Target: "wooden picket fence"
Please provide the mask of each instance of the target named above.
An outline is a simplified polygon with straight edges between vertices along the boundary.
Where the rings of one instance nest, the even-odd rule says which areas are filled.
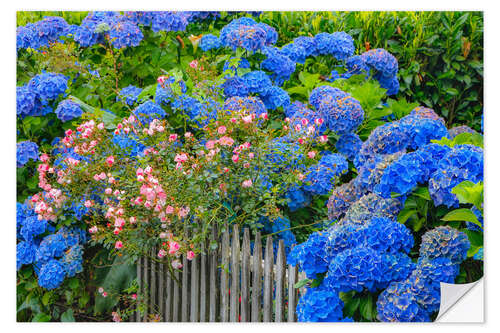
[[[297,289],[293,286],[304,277],[295,266],[287,265],[283,241],[279,241],[276,257],[274,254],[271,236],[267,236],[265,247],[262,247],[260,232],[255,235],[253,253],[250,246],[250,234],[248,228],[244,229],[243,240],[240,245],[239,225],[234,225],[231,238],[227,228],[218,240],[218,249],[208,249],[205,254],[199,255],[190,261],[183,255],[182,260],[183,267],[181,272],[176,272],[175,279],[171,278],[164,265],[145,258],[138,260],[137,273],[141,295],[147,295],[145,300],[148,311],[141,315],[137,310],[132,321],[149,321],[148,313],[160,313],[161,320],[167,322],[296,322],[295,309],[299,298],[304,289]],[[215,231],[211,234],[211,241],[216,240]]]

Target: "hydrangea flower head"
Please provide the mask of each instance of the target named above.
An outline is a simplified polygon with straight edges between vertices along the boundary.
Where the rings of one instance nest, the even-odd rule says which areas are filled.
[[[52,259],[42,265],[38,275],[38,282],[39,286],[49,290],[54,289],[60,286],[64,280],[66,275],[63,264],[60,261]]]
[[[211,34],[207,34],[202,36],[200,43],[200,48],[205,52],[213,49],[217,49],[221,47],[222,45],[221,41],[220,40],[217,36]]]
[[[70,99],[67,99],[60,102],[55,110],[55,113],[60,120],[64,122],[70,121],[70,120],[81,117],[83,113],[83,111],[79,104]]]
[[[466,234],[454,228],[447,226],[440,226],[425,233],[422,237],[422,242],[420,248],[420,257],[429,259],[440,258],[447,258],[454,264],[458,264],[467,258],[467,252],[470,247],[470,243]]]
[[[132,85],[128,85],[130,86],[125,87],[120,90],[119,96],[117,96],[117,100],[121,100],[125,102],[127,105],[131,106],[135,104],[137,102],[138,96],[142,93],[142,89]]]
[[[344,304],[337,293],[321,288],[311,288],[306,291],[305,295],[300,298],[296,308],[297,318],[299,322],[338,322],[343,320],[343,308]]]
[[[328,154],[321,157],[317,164],[310,167],[306,176],[304,189],[312,194],[321,195],[327,194],[334,186],[335,178],[346,172],[348,168],[347,160],[341,154]]]
[[[24,166],[31,159],[36,161],[38,158],[39,153],[38,150],[38,146],[36,143],[29,141],[24,141],[17,143],[16,152],[16,154],[17,168]]]

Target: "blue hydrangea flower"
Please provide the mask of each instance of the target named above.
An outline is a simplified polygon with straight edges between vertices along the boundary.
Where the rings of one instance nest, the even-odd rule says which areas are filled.
[[[393,78],[397,74],[398,68],[398,63],[396,58],[384,49],[378,48],[380,49],[372,49],[362,54],[361,57],[363,58],[365,65],[374,70],[382,76],[386,78]]]
[[[37,75],[30,80],[28,84],[29,89],[36,94],[39,99],[43,105],[47,105],[50,100],[57,99],[60,95],[64,94],[67,88],[68,78],[62,74],[50,73],[43,73]]]
[[[349,96],[347,93],[339,89],[330,86],[324,85],[325,86],[320,86],[312,90],[312,91],[309,97],[309,103],[318,111],[320,107],[324,100],[335,100],[343,98]]]
[[[286,91],[279,87],[275,86],[271,86],[265,95],[261,96],[262,101],[268,110],[275,110],[279,107],[283,107],[283,108],[287,107],[290,103],[290,97]]]
[[[387,167],[402,156],[405,153],[401,152],[398,152],[393,154],[387,154],[383,155],[377,154],[368,159],[365,163],[358,168],[358,176],[354,179],[354,183],[357,189],[360,194],[366,194],[374,191],[375,187],[379,184],[382,176]]]
[[[366,75],[369,70],[369,68],[366,64],[363,57],[359,55],[354,55],[356,56],[352,56],[347,59],[345,65],[348,71],[345,73],[349,73],[351,75],[365,74]]]
[[[333,82],[341,78],[341,76],[338,72],[338,71],[334,69],[334,70],[331,71],[330,75],[327,80],[327,81],[332,82]]]
[[[483,261],[484,259],[484,254],[483,247],[482,247],[478,250],[479,251],[475,253],[473,257],[475,260],[479,260]]]
[[[348,160],[353,160],[358,153],[361,148],[362,142],[358,135],[353,133],[347,133],[340,136],[335,146],[338,152],[346,156]]]
[[[157,104],[151,101],[147,101],[147,102],[140,105],[133,111],[134,116],[136,117],[143,126],[147,126],[155,119],[163,119],[166,115],[165,111]]]
[[[439,257],[432,260],[425,258],[420,258],[417,267],[412,273],[408,280],[411,284],[410,288],[420,306],[428,312],[432,313],[439,310],[440,304],[440,282],[449,283],[454,283],[455,279],[459,272],[459,265],[452,263],[449,258]]]
[[[211,34],[207,34],[202,36],[201,40],[199,45],[202,50],[206,52],[212,49],[216,49],[221,48],[222,44],[220,40],[217,36]]]
[[[359,197],[356,186],[354,184],[354,180],[349,182],[341,185],[334,188],[327,204],[328,210],[328,219],[338,219],[349,209],[350,205],[359,199]]]
[[[42,265],[38,275],[38,282],[39,286],[49,290],[57,288],[61,285],[65,278],[66,274],[64,269],[64,265],[58,260],[52,259]]]
[[[36,244],[26,241],[21,241],[23,242],[19,242],[16,246],[16,266],[18,271],[22,266],[23,265],[28,264],[32,264],[35,260],[37,248]]]
[[[188,16],[185,12],[163,11],[154,11],[152,16],[151,27],[154,32],[165,31],[185,31],[186,27],[188,24]]]
[[[352,37],[344,32],[335,32],[331,34],[323,32],[316,35],[314,39],[316,46],[316,50],[317,54],[324,55],[328,54],[333,55],[336,59],[340,60],[344,60],[353,55],[355,49],[354,44]]]
[[[142,32],[137,25],[133,22],[129,20],[124,16],[120,16],[112,22],[111,27],[109,31],[109,39],[114,48],[122,49],[121,48],[138,46],[144,37]]]
[[[314,232],[309,237],[307,241],[294,247],[288,256],[287,261],[290,264],[294,266],[300,265],[300,269],[304,271],[307,277],[312,279],[316,278],[317,274],[325,273],[327,271],[330,260],[330,256],[325,246],[328,241],[328,234],[325,232]]]
[[[124,101],[127,105],[131,106],[137,102],[138,97],[141,93],[143,89],[133,86],[134,85],[129,85],[129,86],[122,88],[119,93],[119,96],[117,96],[117,101],[120,100]]]
[[[67,247],[68,247],[65,238],[60,234],[51,234],[45,237],[44,237],[39,246],[36,253],[36,261],[44,263],[48,261],[53,258],[57,258],[62,256]]]
[[[299,322],[338,322],[343,321],[343,308],[344,304],[336,292],[318,288],[309,288],[299,301],[296,308],[297,318]]]
[[[286,217],[279,217],[271,222],[268,218],[263,218],[264,226],[262,230],[264,234],[274,234],[273,239],[283,240],[285,248],[285,254],[288,255],[292,246],[296,244],[296,240],[295,236],[291,230],[290,220]],[[273,245],[277,245],[277,242],[273,242]],[[277,246],[275,249],[275,253],[277,253]]]
[[[232,97],[226,100],[224,104],[224,109],[229,110],[235,112],[241,112],[245,114],[255,114],[257,117],[264,113],[267,113],[265,106],[261,100],[257,97],[250,96],[248,97]]]
[[[24,85],[25,86],[20,86],[16,87],[16,114],[22,118],[28,116],[32,116],[39,115],[41,109],[41,105],[39,101],[35,92],[31,90],[28,86]]]
[[[448,226],[440,226],[425,233],[422,237],[422,242],[420,248],[420,257],[425,258],[432,259],[441,257],[450,259],[453,264],[458,264],[467,258],[467,252],[470,247],[470,243],[466,234]]]
[[[249,87],[246,80],[243,78],[238,76],[234,76],[226,79],[226,80],[222,85],[225,97],[233,97],[235,96],[244,97],[249,95]]]
[[[21,141],[23,142],[18,142],[16,146],[16,158],[17,168],[22,167],[31,159],[37,162],[39,154],[38,147],[39,146],[35,143],[30,141]]]
[[[282,54],[286,56],[293,61],[297,63],[303,64],[305,63],[307,51],[306,50],[303,46],[298,45],[294,43],[290,43],[285,45],[280,50]]]
[[[381,293],[377,301],[377,319],[383,322],[430,322],[429,314],[417,303],[415,296],[412,292],[410,283],[405,281],[403,282],[394,282],[390,284],[388,288]]]
[[[450,191],[457,185],[463,181],[468,180],[476,183],[483,180],[483,150],[478,147],[470,145],[457,145],[450,150],[440,161],[435,172],[431,176],[429,180],[429,192],[436,206],[443,204],[449,207],[458,207],[459,203],[457,197]]]
[[[333,96],[328,96],[321,100],[318,111],[327,124],[328,128],[340,135],[353,132],[357,129],[364,119],[364,112],[359,102],[351,96],[347,96],[337,99]]]
[[[72,277],[79,273],[83,271],[82,261],[83,251],[83,247],[80,245],[74,245],[67,250],[61,260],[64,266],[64,270],[66,271],[67,277]]]
[[[286,193],[286,197],[288,205],[289,208],[292,212],[309,205],[311,201],[311,196],[310,194],[299,187],[291,187]]]
[[[448,131],[444,124],[438,120],[431,119],[418,116],[414,115],[408,115],[399,120],[402,127],[407,131],[407,136],[410,138],[408,147],[412,149],[416,149],[422,146],[431,142],[431,140],[438,140],[444,137],[448,137]]]
[[[296,64],[289,57],[284,54],[278,49],[274,47],[265,47],[262,51],[266,58],[261,64],[261,67],[266,70],[272,72],[271,78],[277,86],[282,86],[285,81],[289,80],[291,76],[295,71]]]
[[[129,135],[115,134],[113,137],[112,142],[120,148],[120,152],[127,156],[134,157],[142,155],[142,154],[146,148],[146,146],[140,142],[136,136]]]
[[[37,32],[34,24],[29,23],[25,26],[20,26],[16,28],[16,50],[31,48],[34,49],[39,49],[40,45]]]
[[[265,72],[261,71],[252,71],[247,73],[242,76],[249,93],[253,93],[261,95],[265,95],[269,92],[272,87],[272,83],[270,78]]]
[[[187,115],[189,119],[196,123],[199,126],[204,126],[208,124],[211,119],[215,119],[217,114],[217,110],[218,106],[216,104],[213,100],[207,98],[203,103],[194,98],[187,95],[182,95],[177,98],[172,104],[172,109],[180,111]]]
[[[241,48],[254,52],[261,49],[268,43],[268,32],[263,25],[258,25],[252,18],[243,17],[232,21],[220,30],[220,40],[224,46],[230,47],[234,50]]]
[[[178,80],[173,76],[169,76],[163,84],[163,85],[159,84],[157,85],[154,100],[158,105],[169,105],[174,100],[175,96],[182,93],[183,94],[187,92],[187,87],[184,81],[180,79]]]
[[[374,77],[379,83],[381,87],[387,90],[386,93],[389,96],[396,95],[399,91],[400,85],[397,76],[395,76],[388,78],[384,76],[379,73],[378,73],[374,75]]]
[[[83,111],[79,104],[70,99],[66,99],[66,100],[61,101],[58,105],[55,111],[56,116],[62,121],[65,122],[69,121],[73,119],[81,117],[83,113]]]
[[[302,47],[305,51],[305,55],[306,57],[313,56],[317,55],[317,52],[316,45],[314,37],[298,36],[300,37],[296,37],[293,41],[293,44],[299,47]]]
[[[395,198],[391,198],[385,199],[374,193],[370,193],[363,196],[351,205],[345,214],[344,218],[339,223],[355,223],[362,224],[374,217],[386,217],[392,220],[396,219],[402,207],[401,202]]]
[[[65,36],[67,34],[69,26],[67,22],[61,17],[45,17],[41,20],[33,24],[30,23],[23,27],[21,26],[16,29],[17,45],[17,50],[31,48],[37,50],[43,46],[48,47],[52,43],[57,42],[61,36]]]
[[[465,133],[476,134],[477,132],[473,129],[465,125],[460,125],[462,126],[456,126],[452,128],[451,127],[448,131],[451,139],[453,139],[460,134]]]
[[[334,186],[335,178],[345,173],[348,169],[348,162],[341,154],[328,154],[321,157],[321,158],[316,165],[309,167],[307,171],[307,175],[304,181],[308,185],[304,185],[304,189],[312,194],[319,195],[326,195]]]

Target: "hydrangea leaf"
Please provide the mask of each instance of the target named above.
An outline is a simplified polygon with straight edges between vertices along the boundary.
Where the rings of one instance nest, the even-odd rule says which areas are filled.
[[[470,222],[476,224],[481,227],[481,223],[478,220],[474,213],[469,209],[465,208],[460,208],[462,209],[457,209],[450,212],[444,216],[441,220],[446,221],[463,221]]]

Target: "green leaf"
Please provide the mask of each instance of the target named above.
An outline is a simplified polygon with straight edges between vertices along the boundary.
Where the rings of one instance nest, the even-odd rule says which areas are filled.
[[[403,209],[398,215],[397,220],[398,222],[403,224],[406,223],[409,218],[415,214],[417,214],[417,210],[413,209]]]
[[[344,312],[346,317],[352,317],[358,308],[360,304],[360,298],[358,297],[354,297],[356,298],[353,298],[347,302],[345,302],[344,308]]]
[[[424,199],[430,201],[431,199],[428,188],[426,187],[417,187],[413,192],[414,195],[416,196]]]
[[[441,220],[446,221],[465,221],[474,223],[479,226],[481,227],[481,223],[478,220],[476,216],[470,209],[465,208],[461,208],[452,211],[445,215]]]
[[[370,295],[365,297],[361,298],[360,303],[359,310],[360,308],[360,314],[361,314],[363,318],[368,319],[366,320],[371,321],[373,318],[372,313],[373,315],[373,301]]]
[[[40,312],[36,314],[32,320],[32,322],[48,322],[52,319],[51,318],[49,315],[42,312]]]
[[[294,288],[296,288],[296,289],[304,287],[305,285],[311,282],[311,280],[309,279],[304,279],[294,284]]]
[[[75,322],[75,319],[73,313],[73,309],[70,308],[61,315],[61,321],[64,322]]]
[[[483,246],[483,235],[481,232],[468,230],[469,229],[464,229],[466,230],[462,230],[466,233],[471,244],[471,246]]]
[[[477,184],[469,181],[464,181],[459,184],[453,188],[451,192],[456,195],[458,199],[461,204],[473,204],[477,209],[482,209],[483,197],[484,187],[482,181]]]

